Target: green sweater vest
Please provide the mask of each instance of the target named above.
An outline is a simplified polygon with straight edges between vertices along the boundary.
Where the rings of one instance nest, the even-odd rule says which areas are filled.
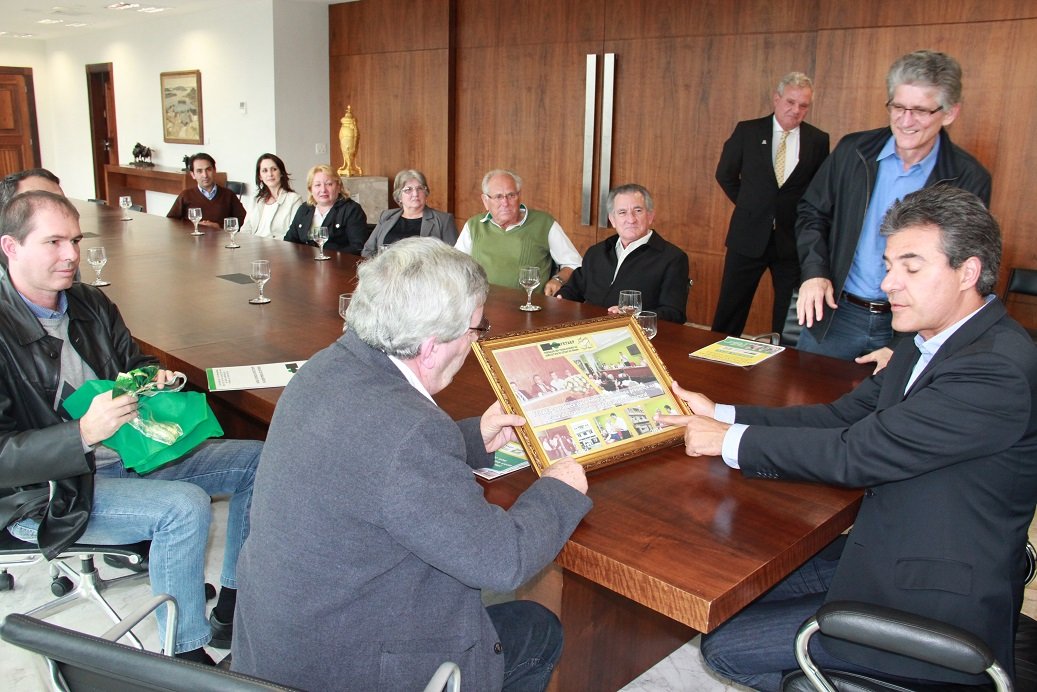
[[[473,216],[466,223],[472,238],[472,256],[486,271],[490,283],[519,289],[518,276],[520,267],[533,265],[540,267],[541,289],[550,278],[553,266],[547,235],[554,223],[553,217],[539,210],[527,209],[526,219],[522,225],[507,232],[491,221],[484,221],[485,213]]]

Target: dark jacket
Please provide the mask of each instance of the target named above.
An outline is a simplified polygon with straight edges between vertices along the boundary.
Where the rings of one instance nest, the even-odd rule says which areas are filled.
[[[776,251],[781,258],[796,258],[795,225],[798,202],[829,152],[829,134],[805,122],[800,124],[799,161],[780,189],[776,181],[771,150],[773,132],[773,114],[762,118],[740,122],[724,145],[715,175],[717,181],[734,206],[725,246],[744,256],[758,258],[763,255],[774,232]]]
[[[1037,350],[1029,336],[996,299],[970,318],[945,342],[905,393],[905,387],[920,353],[911,340],[901,340],[886,368],[831,404],[777,408],[736,406],[736,422],[749,424],[739,444],[739,464],[746,477],[802,480],[867,489],[842,554],[826,600],[854,600],[892,607],[944,621],[976,634],[994,650],[997,660],[1012,670],[1014,632],[1023,594],[1021,562],[1037,495]],[[946,670],[826,639],[824,648],[846,660],[907,677],[975,683],[980,679],[956,676]]]
[[[606,308],[617,305],[620,290],[639,290],[642,294],[643,309],[657,312],[659,319],[681,323],[685,322],[687,301],[689,290],[689,261],[685,252],[666,240],[656,230],[647,243],[628,255],[616,275],[617,256],[616,251],[617,236],[613,235],[590,247],[583,257],[582,266],[576,269],[558,294],[563,298],[581,302],[586,301]]]
[[[818,277],[831,279],[836,297],[840,295],[850,270],[878,170],[876,158],[892,133],[889,127],[846,135],[818,171],[799,204],[796,235],[801,271],[801,282]],[[939,151],[934,169],[924,186],[947,184],[975,193],[988,207],[991,193],[991,177],[987,170],[969,153],[953,144],[945,130],[941,130]],[[831,323],[832,310],[826,309],[822,318],[810,330],[818,342],[822,341]]]
[[[65,421],[53,408],[59,384],[61,341],[48,335],[24,303],[6,275],[0,271],[0,456],[0,528],[26,515],[42,519],[37,541],[48,560],[83,534],[92,505],[94,461],[93,452],[84,452],[78,421]],[[158,361],[140,352],[115,306],[99,289],[77,282],[67,290],[70,344],[101,379],[115,379],[118,373]],[[53,499],[49,499],[48,481],[58,481]]]
[[[323,249],[360,254],[369,235],[366,214],[358,203],[349,198],[339,198],[329,211],[322,225],[329,229],[329,238]],[[299,208],[284,237],[286,241],[317,246],[308,238],[313,222],[315,206],[304,202]]]
[[[419,233],[420,237],[435,237],[452,246],[456,243],[458,235],[453,216],[427,206],[424,209]],[[403,210],[399,208],[393,208],[383,212],[365,245],[362,253],[364,257],[371,257],[381,250],[384,245],[385,238],[402,216]]]

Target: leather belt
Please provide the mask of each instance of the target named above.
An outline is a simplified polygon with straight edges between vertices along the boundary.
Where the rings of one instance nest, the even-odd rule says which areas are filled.
[[[848,302],[863,308],[874,314],[881,314],[891,312],[891,304],[887,301],[870,301],[844,291],[841,297]]]

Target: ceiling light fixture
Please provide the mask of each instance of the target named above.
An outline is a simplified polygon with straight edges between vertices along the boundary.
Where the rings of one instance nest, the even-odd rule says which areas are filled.
[[[120,10],[133,9],[140,7],[139,3],[120,2],[116,2],[106,6],[106,9],[116,10]]]
[[[147,7],[139,8],[138,12],[145,13],[156,13],[164,11],[169,8],[163,7],[154,7],[151,6]]]

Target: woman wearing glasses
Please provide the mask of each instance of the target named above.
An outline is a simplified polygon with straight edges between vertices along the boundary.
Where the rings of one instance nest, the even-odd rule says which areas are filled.
[[[412,169],[405,169],[396,174],[394,181],[393,198],[400,207],[382,212],[379,220],[362,251],[363,257],[372,257],[384,247],[403,238],[417,236],[438,238],[451,246],[456,242],[457,232],[453,217],[449,214],[434,209],[426,205],[429,190],[425,176],[419,171]]]

